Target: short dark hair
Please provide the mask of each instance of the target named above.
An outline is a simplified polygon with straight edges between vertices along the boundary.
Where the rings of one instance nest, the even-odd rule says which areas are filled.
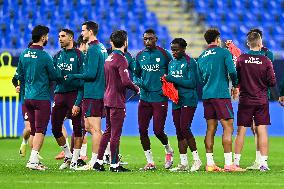
[[[82,26],[85,25],[86,25],[87,30],[91,30],[95,36],[97,35],[99,28],[99,27],[98,23],[91,21],[87,21],[83,23]]]
[[[62,31],[72,36],[73,39],[74,37],[74,32],[72,30],[65,28],[64,28],[59,31]]]
[[[145,35],[143,34],[147,33],[150,34],[148,33],[156,35],[156,32],[152,29],[149,29],[145,30],[146,31],[142,34]]]
[[[84,40],[82,35],[80,35],[77,40],[77,45],[80,46],[82,44],[86,44],[87,42],[87,40]]]
[[[39,42],[42,36],[47,35],[49,32],[49,28],[45,26],[41,25],[37,25],[37,27],[36,25],[32,31],[32,41],[35,43]]]
[[[248,45],[252,48],[256,47],[261,39],[261,37],[259,33],[255,32],[251,32],[247,37],[247,41]]]
[[[255,32],[259,34],[262,39],[263,33],[260,29],[256,28],[253,28],[251,29],[250,30],[247,34],[247,38],[252,32]]]
[[[173,44],[180,44],[178,45],[184,49],[187,47],[187,42],[182,38],[177,38],[173,39],[174,40],[170,43]]]
[[[218,29],[216,28],[211,28],[209,29],[205,32],[204,37],[207,43],[208,44],[209,44],[215,41],[217,38],[218,37],[220,36],[220,33]]]
[[[127,39],[126,31],[122,30],[119,30],[115,31],[111,34],[110,39],[110,40],[113,44],[115,48],[121,48],[125,43]]]

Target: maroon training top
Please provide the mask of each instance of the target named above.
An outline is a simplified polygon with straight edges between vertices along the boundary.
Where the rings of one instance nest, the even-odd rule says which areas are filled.
[[[104,95],[104,105],[108,107],[121,108],[125,108],[126,98],[126,89],[128,88],[133,90],[138,93],[139,89],[139,88],[133,84],[129,77],[128,69],[128,65],[127,61],[122,52],[118,50],[114,50],[108,57],[105,62],[104,68],[105,74],[105,81],[106,87]]]
[[[272,63],[267,57],[260,54],[260,51],[250,51],[246,54],[243,54],[238,58],[236,67],[237,71],[240,89],[240,94],[239,103],[249,105],[259,105],[268,103],[268,88],[274,86],[276,82],[275,74],[273,68]]]

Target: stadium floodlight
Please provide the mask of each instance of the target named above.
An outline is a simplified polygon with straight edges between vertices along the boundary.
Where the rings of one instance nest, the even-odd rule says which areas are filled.
[[[15,88],[11,82],[16,70],[16,68],[11,65],[12,61],[12,57],[10,53],[8,52],[3,52],[0,56],[0,66],[1,64],[0,71],[0,99],[2,96],[2,116],[0,116],[0,138],[8,138],[6,137],[12,138],[17,137],[18,114],[19,102],[19,95],[16,93]],[[7,110],[9,110],[9,131],[7,126]],[[14,108],[13,107],[13,98],[15,98],[16,99],[15,104],[15,108]],[[5,107],[8,101],[9,106],[8,107],[10,108]],[[8,63],[6,65],[5,62],[6,59],[8,59]],[[13,115],[13,109],[14,109],[14,113]],[[5,59],[3,58],[6,57]]]

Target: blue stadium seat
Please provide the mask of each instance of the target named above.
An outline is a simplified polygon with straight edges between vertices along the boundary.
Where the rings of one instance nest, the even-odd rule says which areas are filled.
[[[284,0],[257,0],[253,1],[249,0],[206,0],[202,1],[194,0],[187,0],[194,4],[194,11],[199,15],[203,15],[205,19],[205,23],[208,27],[217,26],[221,31],[222,37],[226,38],[230,38],[237,42],[234,43],[239,44],[243,49],[248,49],[244,43],[247,31],[249,31],[249,29],[257,27],[264,31],[264,36],[267,41],[272,41],[270,45],[271,49],[276,48],[275,42],[279,40],[283,47],[276,47],[284,49],[284,45],[283,36],[284,24]]]
[[[169,32],[160,25],[156,16],[154,13],[147,11],[147,7],[144,0],[112,0],[108,1],[102,0],[4,0],[2,5],[0,3],[0,32],[1,36],[6,36],[1,38],[0,48],[26,48],[28,42],[31,36],[31,31],[36,24],[46,24],[50,29],[50,41],[47,49],[61,48],[59,46],[57,37],[59,28],[67,27],[72,29],[76,32],[76,36],[80,35],[82,23],[87,20],[94,20],[100,24],[100,31],[99,36],[102,42],[107,42],[110,34],[114,29],[126,29],[133,40],[128,44],[132,49],[143,48],[143,42],[141,39],[142,35],[146,28],[154,28],[157,32],[161,34],[160,38],[165,44],[170,42]],[[15,42],[15,36],[10,34],[11,32],[20,35],[17,35],[19,39]],[[3,12],[4,9],[9,11]]]

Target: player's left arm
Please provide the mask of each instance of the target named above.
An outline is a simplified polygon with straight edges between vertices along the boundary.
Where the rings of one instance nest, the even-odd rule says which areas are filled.
[[[181,78],[177,78],[171,75],[167,75],[166,78],[167,81],[172,82],[175,84],[185,88],[194,89],[196,88],[196,84],[197,70],[196,62],[192,57],[189,64],[187,64],[188,72],[187,79]]]
[[[24,73],[22,61],[21,58],[22,60],[22,53],[19,58],[19,60],[17,68],[14,76],[12,81],[15,87],[16,82],[17,84],[18,86],[18,81],[23,82],[24,82]]]
[[[71,74],[67,75],[67,78],[70,79],[82,79],[85,81],[94,81],[96,77],[98,69],[99,61],[100,54],[99,54],[98,50],[94,49],[89,49],[87,54],[86,60],[85,58],[86,63],[85,65],[86,67],[83,73],[81,74]]]
[[[62,81],[63,77],[62,79],[58,73],[57,75],[56,68],[54,66],[52,58],[51,59],[50,55],[46,54],[46,58],[45,56],[44,61],[46,63],[46,67],[48,74],[49,80],[51,81],[62,82]]]
[[[274,62],[274,55],[272,51],[268,50],[266,54],[268,58],[269,58],[272,63]]]
[[[237,87],[238,83],[237,71],[236,70],[232,57],[231,53],[226,49],[225,52],[225,65],[228,71],[228,73],[232,81],[232,83],[233,87]]]
[[[267,83],[269,87],[272,87],[276,85],[276,79],[275,74],[272,63],[268,58],[267,61],[267,71],[266,73]]]
[[[80,106],[81,103],[83,98],[84,81],[85,80],[79,79],[79,80],[78,92],[76,100],[74,105],[76,106]],[[79,59],[78,57],[79,73],[80,74],[84,73],[83,72],[83,64],[84,58],[83,60],[84,54],[81,52],[80,51],[81,55]]]
[[[139,57],[139,53],[136,57],[136,58],[133,63],[134,63],[133,76],[133,80],[134,84],[138,86],[143,88],[143,83],[141,78],[141,74],[142,70],[140,65],[138,57]]]
[[[124,58],[125,59],[121,59],[120,64],[118,66],[118,70],[122,83],[122,85],[126,88],[128,88],[136,92],[137,94],[139,91],[138,87],[133,84],[129,77],[128,66],[126,59]]]

